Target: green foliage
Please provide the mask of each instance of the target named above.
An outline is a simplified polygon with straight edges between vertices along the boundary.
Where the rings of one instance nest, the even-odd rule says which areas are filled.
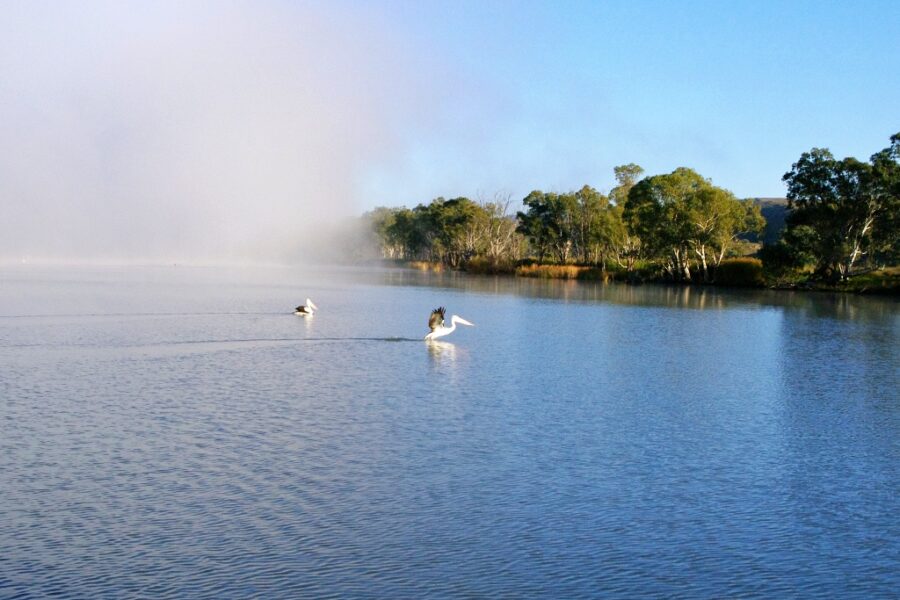
[[[891,145],[871,157],[874,178],[878,183],[879,201],[882,205],[877,223],[872,233],[872,247],[871,262],[877,265],[895,265],[900,263],[900,132],[891,137]]]
[[[765,227],[762,235],[751,233],[741,237],[753,242],[761,242],[765,244],[774,244],[780,239],[788,213],[787,198],[750,198],[745,200],[758,206],[762,217],[765,223]]]
[[[740,234],[750,231],[761,231],[765,223],[756,204],[738,201],[731,192],[715,186],[691,169],[680,168],[667,175],[659,175],[643,179],[631,188],[624,209],[623,218],[630,233],[640,239],[646,255],[659,261],[669,277],[675,280],[692,281],[692,268],[699,265],[704,281],[709,279],[710,267],[720,264],[730,248]]]
[[[579,207],[575,193],[564,194],[546,193],[536,190],[528,195],[523,201],[526,211],[517,213],[520,233],[526,236],[537,254],[540,263],[550,254],[556,261],[563,264],[568,261],[579,235],[577,219]]]
[[[520,236],[516,232],[516,222],[505,213],[508,202],[497,201],[479,204],[463,197],[448,200],[440,197],[427,204],[420,204],[412,209],[404,207],[391,209],[380,207],[364,215],[385,259],[438,263],[454,268],[460,268],[476,257],[486,257],[493,269],[498,269],[518,259],[520,250]]]
[[[631,281],[664,277],[678,281],[703,281],[731,285],[761,285],[763,275],[773,282],[796,282],[812,275],[837,281],[900,261],[900,133],[891,138],[891,145],[864,162],[851,158],[836,160],[827,150],[815,148],[801,157],[784,179],[788,186],[788,206],[759,199],[743,201],[691,169],[681,167],[670,173],[641,178],[644,170],[634,163],[614,167],[617,184],[607,196],[588,185],[567,193],[533,191],[522,200],[523,209],[514,216],[508,214],[509,198],[496,196],[491,202],[439,198],[411,209],[379,207],[362,217],[383,258],[404,261],[417,261],[428,268],[464,268],[473,273],[516,272],[525,276],[564,278],[619,278]],[[759,259],[733,259],[754,253],[767,224],[760,207],[778,208],[777,221],[786,223],[777,242],[766,244],[758,253]]]
[[[633,162],[628,164],[614,167],[615,178],[618,185],[611,190],[609,196],[611,202],[623,206],[627,200],[629,192],[644,172],[644,169]]]
[[[894,267],[862,274],[855,276],[842,283],[840,290],[860,293],[894,295],[900,295],[900,267]]]
[[[766,271],[777,280],[783,280],[796,279],[804,272],[813,270],[817,262],[815,249],[819,244],[819,234],[814,228],[808,225],[796,225],[786,229],[782,237],[776,244],[764,246],[759,253]]]
[[[749,257],[723,259],[715,269],[715,283],[727,286],[754,287],[762,287],[765,283],[765,279],[763,273],[763,264],[761,260]]]
[[[604,267],[608,259],[619,257],[624,238],[628,238],[621,220],[621,209],[610,203],[608,198],[590,186],[585,185],[578,191],[561,194],[544,192],[537,190],[530,193],[523,201],[526,210],[518,212],[519,230],[527,239],[539,263],[550,257],[556,263],[565,264],[572,261]]]
[[[787,185],[790,210],[783,239],[789,250],[812,257],[815,263],[815,274],[820,278],[835,281],[847,279],[860,267],[871,269],[896,261],[900,255],[900,232],[898,228],[900,216],[900,133],[891,138],[891,146],[873,155],[869,164],[850,157],[838,160],[826,149],[816,148],[803,154],[783,178]]]

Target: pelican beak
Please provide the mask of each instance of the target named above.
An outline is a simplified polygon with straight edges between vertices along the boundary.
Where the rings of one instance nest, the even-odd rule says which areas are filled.
[[[457,317],[457,321],[462,324],[470,326],[476,326],[474,324],[460,317]]]

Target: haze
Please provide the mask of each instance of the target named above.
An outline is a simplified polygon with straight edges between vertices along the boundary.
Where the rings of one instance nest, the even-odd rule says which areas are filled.
[[[4,215],[0,251],[5,257],[203,260],[269,255],[329,218],[358,210],[355,194],[361,168],[396,145],[396,120],[412,110],[411,102],[429,93],[417,87],[408,62],[365,14],[315,8],[233,3],[27,3],[5,6],[0,35],[2,98],[0,185]]]
[[[581,3],[555,3],[5,2],[0,11],[0,261],[180,261],[300,260],[303,243],[338,219],[381,205],[413,205],[440,196],[509,194],[517,201],[533,188],[571,190],[586,183],[608,190],[614,165],[637,161],[651,174],[687,165],[741,196],[783,196],[780,177],[803,150],[828,145],[837,154],[865,157],[883,147],[900,126],[896,119],[898,55],[892,33],[900,22],[897,4],[872,2],[863,9],[821,3],[733,7],[729,4]]]

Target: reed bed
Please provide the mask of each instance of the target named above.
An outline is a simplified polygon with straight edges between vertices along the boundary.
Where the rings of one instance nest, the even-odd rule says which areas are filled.
[[[517,268],[515,272],[517,276],[547,279],[585,280],[606,281],[609,279],[609,274],[597,267],[573,265],[534,265],[524,265]]]
[[[422,271],[442,272],[444,269],[444,265],[440,262],[418,261],[411,261],[406,265],[410,268]]]

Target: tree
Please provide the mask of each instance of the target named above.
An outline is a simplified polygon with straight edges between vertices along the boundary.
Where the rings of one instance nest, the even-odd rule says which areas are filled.
[[[624,203],[610,206],[605,214],[605,226],[607,234],[608,251],[613,260],[631,276],[634,272],[636,261],[642,257],[642,247],[640,238],[630,231],[624,217]]]
[[[725,257],[728,250],[740,234],[760,233],[766,224],[758,207],[751,202],[740,202],[731,192],[719,187],[710,185],[702,187],[689,197],[686,207],[691,228],[689,233],[688,244],[693,250],[699,261],[704,281],[710,281],[710,262],[717,267]]]
[[[540,262],[549,254],[553,254],[556,261],[560,264],[565,264],[574,256],[584,259],[590,245],[590,232],[591,222],[602,208],[606,198],[589,186],[584,186],[580,191],[561,194],[550,192],[533,191],[522,201],[527,210],[518,212],[519,231],[527,237]]]
[[[475,255],[478,249],[475,223],[479,207],[472,201],[463,197],[447,200],[439,197],[427,205],[420,204],[413,211],[413,221],[403,223],[410,231],[411,242],[415,241],[417,247],[424,249],[428,259],[432,261],[439,261],[452,267],[458,267]]]
[[[875,267],[883,267],[887,265],[900,263],[900,132],[891,137],[891,146],[873,155],[871,160],[877,191],[882,208],[872,233],[872,248],[871,257]]]
[[[639,237],[645,250],[661,261],[665,270],[674,280],[692,281],[692,265],[694,256],[698,262],[704,280],[709,280],[710,264],[719,265],[736,236],[743,232],[759,230],[763,223],[758,208],[740,201],[729,191],[716,186],[691,169],[681,167],[666,175],[659,175],[643,179],[631,188],[624,208],[623,217],[630,233]]]
[[[429,249],[430,243],[428,236],[427,227],[423,220],[421,213],[404,207],[396,210],[393,222],[387,226],[387,236],[401,248],[400,257],[407,260],[421,257],[422,253]]]
[[[799,252],[807,252],[816,258],[815,274],[836,281],[850,277],[859,263],[870,257],[870,266],[878,266],[879,260],[897,259],[898,182],[900,171],[898,164],[898,134],[891,138],[892,145],[871,157],[870,164],[850,157],[838,161],[827,149],[815,148],[802,155],[783,178],[788,188],[788,197],[791,213],[787,220],[786,233],[801,226],[811,228],[816,235],[792,236],[803,240],[804,246],[793,248]]]
[[[630,190],[640,178],[645,169],[634,163],[614,167],[614,174],[618,185],[611,190],[609,194],[609,200],[616,205],[624,206]]]
[[[575,207],[575,245],[582,263],[603,262],[603,257],[605,246],[604,214],[610,204],[607,197],[586,184],[578,191],[574,193]]]
[[[403,244],[392,235],[392,227],[395,221],[396,213],[396,209],[384,207],[378,207],[363,215],[364,220],[367,220],[370,230],[374,236],[379,246],[382,257],[392,259],[401,257],[403,252]]]
[[[689,203],[696,193],[710,184],[692,169],[680,168],[667,175],[659,175],[643,179],[631,188],[625,206],[624,217],[631,233],[637,235],[650,253],[661,260],[667,273],[675,280],[691,280],[689,248],[693,226]]]
[[[546,194],[538,190],[534,190],[523,199],[523,204],[527,211],[517,211],[518,231],[526,237],[533,250],[537,255],[539,263],[543,263],[546,256],[556,246],[559,235],[558,228],[555,224],[554,210],[552,204],[551,198],[555,194]]]
[[[509,195],[496,194],[492,201],[483,200],[479,202],[484,217],[479,221],[481,229],[480,236],[486,257],[492,267],[496,267],[505,260],[514,260],[518,258],[518,252],[520,245],[521,235],[517,230],[517,221],[508,214],[510,199]]]

